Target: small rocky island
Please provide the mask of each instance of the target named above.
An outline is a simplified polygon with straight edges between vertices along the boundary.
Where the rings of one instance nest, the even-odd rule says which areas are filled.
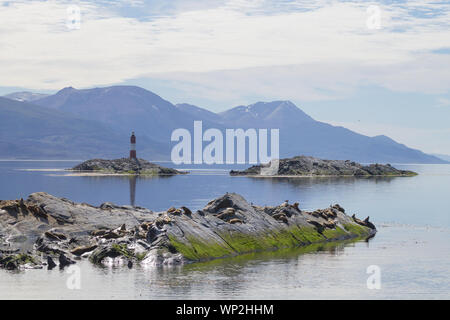
[[[110,174],[139,175],[171,175],[184,174],[187,173],[170,168],[163,167],[143,159],[127,158],[123,158],[119,159],[110,160],[98,159],[94,159],[86,161],[70,169],[72,171],[86,172]]]
[[[256,165],[242,171],[230,171],[230,175],[235,176],[322,176],[413,176],[418,174],[412,171],[400,170],[395,168],[389,164],[376,164],[364,165],[348,160],[327,160],[306,156],[296,156],[296,157],[277,160],[279,164],[278,171],[271,172],[270,167],[271,163],[267,165]]]
[[[107,202],[97,207],[83,203],[76,203],[64,198],[58,198],[46,193],[32,193],[27,199],[0,201],[0,268],[11,270],[18,270],[30,268],[62,269],[83,259],[89,259],[92,263],[102,265],[123,265],[131,268],[137,263],[143,266],[174,265],[238,255],[243,253],[324,243],[332,241],[366,239],[374,236],[377,230],[368,217],[364,220],[348,215],[342,207],[336,204],[327,208],[309,212],[301,209],[299,203],[291,204],[287,201],[277,206],[259,206],[248,203],[241,195],[229,193],[211,201],[201,210],[193,212],[188,208],[183,206],[179,208],[172,207],[162,212],[154,212],[146,208],[115,205]]]

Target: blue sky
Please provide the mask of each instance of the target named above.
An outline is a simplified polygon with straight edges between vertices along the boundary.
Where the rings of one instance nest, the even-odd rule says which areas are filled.
[[[66,86],[81,88],[119,84],[140,85],[175,103],[185,102],[195,104],[213,111],[222,111],[233,106],[271,100],[290,100],[316,119],[343,126],[368,135],[385,134],[406,145],[428,152],[450,154],[450,1],[324,1],[214,0],[142,1],[138,0],[98,1],[20,1],[0,1],[0,94],[23,90],[52,93]],[[78,5],[81,14],[80,29],[68,28],[68,7]],[[374,12],[373,5],[379,12],[379,28],[370,27]]]

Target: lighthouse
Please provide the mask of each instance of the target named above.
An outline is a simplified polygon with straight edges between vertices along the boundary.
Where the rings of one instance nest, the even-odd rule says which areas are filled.
[[[136,154],[136,138],[134,132],[132,132],[132,134],[130,138],[130,159],[137,159]]]

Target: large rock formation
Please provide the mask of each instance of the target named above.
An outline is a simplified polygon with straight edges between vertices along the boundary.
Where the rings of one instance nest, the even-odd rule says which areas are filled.
[[[83,203],[75,203],[69,200],[55,197],[46,193],[33,193],[25,200],[0,201],[0,266],[7,269],[28,268],[39,268],[45,265],[50,269],[56,266],[55,261],[59,261],[59,268],[76,262],[77,259],[88,258],[95,264],[124,263],[131,267],[136,262],[146,265],[178,264],[236,255],[247,252],[299,246],[322,242],[371,237],[376,233],[375,226],[367,220],[363,221],[345,214],[345,210],[338,205],[308,213],[300,209],[298,203],[290,204],[286,202],[278,206],[270,207],[261,207],[250,204],[238,194],[227,194],[208,203],[204,209],[194,212],[185,207],[177,208],[172,207],[162,212],[155,212],[141,207],[119,206],[109,203],[105,203],[98,207]]]
[[[99,159],[94,159],[86,161],[72,168],[71,170],[78,171],[98,172],[105,173],[128,174],[158,175],[173,175],[186,173],[173,169],[160,166],[143,159],[135,159],[124,158],[120,159],[109,160]]]
[[[278,171],[272,173],[269,165],[256,165],[242,171],[237,171],[231,170],[230,175],[260,176],[268,175],[285,176],[413,176],[418,174],[416,172],[396,169],[389,164],[376,164],[364,165],[348,160],[326,160],[305,156],[298,156],[296,157],[278,160],[279,166]]]

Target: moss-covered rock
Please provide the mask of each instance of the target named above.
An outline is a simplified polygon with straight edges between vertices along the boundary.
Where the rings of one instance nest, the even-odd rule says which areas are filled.
[[[315,216],[310,212],[300,211],[298,204],[290,205],[286,203],[275,207],[259,207],[248,204],[241,196],[234,194],[227,194],[211,202],[201,211],[194,214],[192,219],[181,216],[175,216],[173,222],[164,227],[170,241],[178,253],[182,254],[187,259],[193,261],[199,261],[236,255],[245,253],[303,246],[319,243],[359,238],[363,239],[375,234],[376,230],[359,224],[344,213],[344,209],[339,206],[332,207],[325,210],[318,210],[319,214]],[[243,222],[242,224],[231,224],[223,222],[224,213],[231,212],[230,208],[233,208],[233,214],[239,217]],[[280,221],[275,218],[282,211],[287,221]],[[198,220],[198,224],[193,221]],[[316,224],[311,224],[312,220]]]

